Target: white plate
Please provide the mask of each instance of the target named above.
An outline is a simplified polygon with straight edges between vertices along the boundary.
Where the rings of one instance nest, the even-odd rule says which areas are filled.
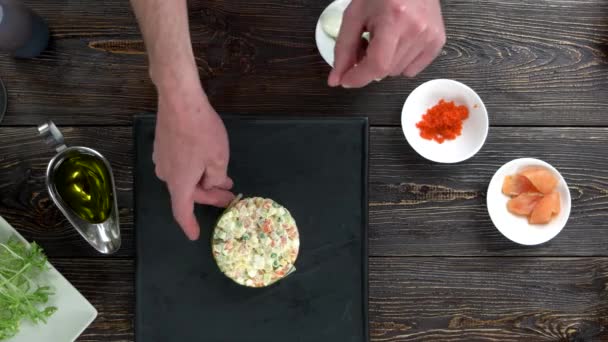
[[[317,23],[315,35],[317,47],[322,57],[329,65],[333,67],[334,62],[334,58],[335,40],[331,36],[327,35],[323,29],[320,20],[322,13]],[[347,8],[351,1],[352,0],[336,0],[327,7],[323,12],[324,13],[329,10],[335,9],[343,12]]]
[[[31,342],[38,341],[61,342],[72,342],[92,323],[97,316],[97,311],[51,264],[46,272],[42,273],[37,281],[38,283],[51,286],[55,294],[49,298],[48,305],[57,307],[57,311],[49,318],[46,324],[42,323],[35,325],[28,321],[23,321],[20,327],[20,331],[15,337],[5,340],[7,342]],[[13,228],[4,219],[0,217],[0,241],[4,242],[13,236],[29,245],[27,241]]]
[[[559,234],[566,224],[570,214],[571,208],[571,198],[569,189],[564,179],[558,171],[551,165],[541,160],[530,158],[524,158],[511,161],[504,165],[496,172],[491,181],[488,188],[487,199],[487,206],[489,214],[496,228],[506,237],[512,241],[524,245],[536,245],[541,244],[550,240]],[[523,169],[530,166],[541,166],[550,170],[559,181],[556,190],[560,193],[561,207],[560,213],[549,223],[545,225],[533,225],[528,223],[528,218],[514,215],[507,210],[507,203],[510,197],[502,193],[502,187],[505,176],[516,174]]]
[[[442,163],[455,163],[463,161],[472,157],[479,151],[485,142],[489,128],[489,121],[487,111],[484,104],[475,91],[462,83],[453,80],[443,79],[438,79],[424,83],[418,87],[408,96],[402,111],[402,128],[407,141],[418,154],[431,161]],[[416,126],[428,109],[436,105],[442,99],[449,101],[453,101],[458,105],[466,105],[469,110],[469,118],[464,121],[462,135],[455,139],[440,144],[432,140],[421,138],[419,130]]]

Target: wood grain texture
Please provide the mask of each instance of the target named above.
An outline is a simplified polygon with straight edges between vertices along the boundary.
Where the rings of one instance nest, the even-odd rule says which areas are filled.
[[[449,41],[438,60],[415,80],[391,79],[357,90],[328,89],[325,82],[329,69],[316,50],[313,31],[318,16],[330,0],[268,0],[263,2],[231,0],[191,0],[189,12],[195,53],[202,82],[218,112],[268,115],[369,116],[373,126],[399,126],[402,103],[414,88],[428,79],[450,78],[462,81],[478,91],[488,108],[491,121],[493,127],[485,147],[475,158],[457,165],[437,165],[421,159],[408,147],[399,128],[374,127],[370,135],[370,213],[369,242],[370,328],[372,341],[608,341],[608,150],[608,128],[519,128],[511,126],[608,126],[608,2],[601,0],[442,0]],[[0,127],[0,213],[27,238],[41,243],[58,269],[98,308],[99,316],[78,342],[134,341],[135,261],[133,211],[133,147],[131,127],[133,115],[156,110],[156,92],[148,78],[145,48],[128,1],[23,0],[49,22],[53,37],[49,49],[34,60],[16,60],[0,54],[0,75],[9,91],[9,110],[2,125],[31,127]],[[123,246],[115,256],[102,257],[86,244],[50,201],[44,185],[45,168],[53,153],[39,138],[34,126],[51,117],[61,126],[68,144],[96,148],[111,161],[117,182]],[[573,199],[573,213],[566,229],[551,242],[534,248],[518,247],[496,232],[485,209],[486,188],[492,174],[504,163],[518,157],[540,157],[557,167],[568,181]]]
[[[135,279],[135,265],[133,260],[126,260],[114,259],[110,260],[64,259],[51,259],[52,263],[82,294],[98,311],[98,317],[86,331],[76,340],[80,342],[134,341]]]
[[[407,145],[401,131],[395,128],[374,128],[370,137],[370,250],[373,255],[405,256],[410,255],[548,255],[608,256],[608,235],[606,229],[608,214],[608,154],[608,129],[546,128],[505,128],[492,128],[484,147],[473,159],[454,165],[432,163],[421,158]],[[557,237],[541,246],[525,247],[512,243],[500,234],[490,220],[486,206],[487,187],[494,173],[507,161],[524,157],[534,157],[547,161],[560,171],[568,184],[572,198],[572,212],[567,225]]]
[[[608,258],[408,258],[369,258],[370,310],[370,329],[372,341],[578,341],[605,341],[608,337]],[[84,342],[111,341],[133,341],[134,295],[134,262],[130,260],[53,259],[53,263],[66,277],[100,312],[99,317],[78,341]]]
[[[423,160],[408,146],[399,129],[375,127],[370,132],[370,221],[369,232],[370,256],[486,256],[491,255],[608,256],[608,235],[605,230],[608,217],[608,161],[608,128],[494,128],[483,150],[473,159],[457,165],[440,165]],[[546,244],[531,248],[518,246],[504,238],[494,227],[487,214],[485,194],[490,178],[501,165],[512,159],[529,156],[538,157],[552,164],[561,171],[569,185],[573,200],[573,209],[568,225],[558,237]],[[2,188],[0,214],[30,239],[35,239],[53,256],[98,256],[95,252],[85,243],[50,201],[44,186],[45,167],[53,154],[31,128],[0,128],[0,184]],[[97,149],[109,159],[114,168],[118,189],[122,231],[124,242],[118,256],[134,256],[133,226],[132,169],[133,152],[131,128],[68,127],[63,128],[68,144],[88,146]]]
[[[373,341],[593,341],[608,341],[608,258],[503,258],[370,258],[370,329]]]
[[[190,17],[194,46],[201,77],[216,109],[224,113],[279,115],[368,115],[373,124],[394,125],[399,123],[402,104],[409,93],[422,82],[434,78],[451,78],[463,81],[478,91],[488,107],[492,125],[567,125],[586,126],[607,125],[608,88],[608,3],[603,0],[486,0],[482,1],[448,0],[442,2],[448,35],[448,43],[439,59],[419,77],[412,80],[392,79],[358,90],[330,89],[325,84],[329,68],[317,53],[313,33],[317,18],[329,0],[271,0],[262,2],[231,0],[190,0]],[[92,6],[86,1],[57,0],[45,2],[26,0],[28,4],[48,20],[53,34],[51,46],[42,56],[34,60],[16,61],[5,56],[0,57],[0,74],[9,89],[9,112],[3,123],[13,125],[33,125],[50,116],[63,125],[104,124],[115,125],[130,124],[134,114],[156,110],[156,94],[148,78],[144,48],[128,0],[105,0]]]

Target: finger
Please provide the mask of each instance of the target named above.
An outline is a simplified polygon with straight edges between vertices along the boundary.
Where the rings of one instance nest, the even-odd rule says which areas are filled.
[[[205,172],[201,183],[200,183],[203,189],[221,188],[222,189],[228,190],[232,188],[233,184],[232,180],[227,176],[225,171],[214,168],[208,168]]]
[[[164,174],[162,171],[161,167],[157,164],[156,166],[155,164],[155,173],[158,179],[162,181],[165,181]]]
[[[162,181],[165,181],[164,173],[162,168],[160,164],[159,164],[154,161],[155,156],[153,153],[153,157],[154,167],[155,173],[158,179]]]
[[[333,87],[341,85],[341,80],[345,72],[349,69],[356,63],[359,52],[363,43],[362,36],[364,29],[364,25],[363,20],[356,5],[351,3],[344,13],[343,19],[339,35],[336,41],[335,49],[334,68],[329,75],[328,84]]]
[[[225,181],[215,186],[217,188],[226,190],[230,190],[233,188],[234,184],[233,180],[229,177],[226,177]],[[204,180],[204,179],[199,183],[201,188],[205,189],[204,185],[203,187]],[[214,187],[210,187],[210,188],[214,188]]]
[[[440,54],[442,45],[440,42],[433,42],[430,47],[420,53],[405,69],[403,75],[407,77],[413,78],[423,70]]]
[[[405,68],[401,68],[403,62],[408,55],[411,54],[412,46],[409,40],[402,38],[399,42],[391,68],[390,76],[396,76],[402,74]]]
[[[408,46],[408,50],[401,55],[400,59],[396,61],[393,65],[392,70],[390,76],[398,76],[404,73],[405,69],[421,54],[424,48],[424,44],[415,43]]]
[[[197,203],[207,205],[218,207],[227,207],[232,201],[235,197],[233,193],[227,190],[223,189],[216,188],[210,189],[196,188],[194,195],[194,199]]]
[[[232,189],[234,185],[234,181],[229,177],[226,177],[224,183],[218,185],[218,188],[226,190],[230,190]]]
[[[376,32],[372,32],[372,37],[368,47],[366,55],[361,62],[357,66],[353,67],[346,72],[342,78],[341,84],[345,87],[362,87],[368,84],[375,79],[381,79],[385,77],[389,74],[397,47],[399,37],[393,33],[389,27],[383,27]]]
[[[391,76],[396,76],[402,74],[412,61],[431,43],[432,36],[430,33],[428,21],[422,20],[417,20],[413,19],[408,21],[406,30],[401,37],[399,48],[398,59],[394,60],[393,66],[391,69]]]
[[[198,239],[200,234],[200,228],[194,214],[194,202],[191,194],[186,196],[179,194],[172,195],[172,208],[174,217],[188,238],[193,241]]]

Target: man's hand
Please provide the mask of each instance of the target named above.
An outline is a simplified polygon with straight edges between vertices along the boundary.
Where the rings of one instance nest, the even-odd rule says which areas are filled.
[[[353,0],[345,12],[335,50],[335,68],[330,74],[328,82],[330,86],[362,87],[377,79],[381,79],[387,76],[397,76],[402,74],[408,77],[414,77],[433,61],[438,55],[446,40],[444,27],[439,0]],[[364,31],[370,32],[371,38],[368,47],[360,37]],[[361,60],[357,56],[364,56]]]
[[[227,175],[227,166],[229,158],[228,138],[223,122],[209,103],[201,85],[190,39],[188,23],[187,0],[131,0],[140,25],[148,53],[151,78],[158,91],[158,110],[153,159],[156,165],[156,175],[167,184],[170,193],[174,217],[189,238],[194,241],[200,236],[200,229],[194,214],[194,202],[222,207],[228,205],[234,197],[230,190],[233,182]]]
[[[174,217],[190,240],[197,240],[201,230],[193,213],[195,203],[224,207],[230,203],[234,197],[230,190],[234,184],[227,174],[227,166],[229,158],[229,147],[226,130],[221,119],[209,103],[198,81],[181,88],[159,93],[158,115],[153,159],[156,165],[156,175],[167,184],[170,193]]]

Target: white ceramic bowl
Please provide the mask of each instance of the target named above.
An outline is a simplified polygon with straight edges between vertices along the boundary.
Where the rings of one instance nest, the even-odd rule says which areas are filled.
[[[510,240],[519,244],[526,245],[537,245],[549,241],[559,234],[566,224],[571,211],[571,198],[568,186],[561,174],[551,165],[541,160],[530,158],[524,158],[511,161],[504,165],[496,172],[491,181],[488,188],[487,199],[487,206],[490,217],[497,229],[506,237]],[[549,223],[545,225],[533,225],[528,223],[528,218],[514,215],[507,210],[507,203],[510,197],[502,193],[502,188],[503,182],[506,176],[515,174],[528,166],[541,166],[550,170],[559,181],[556,190],[560,193],[561,207],[560,213]]]
[[[472,157],[481,149],[487,137],[489,126],[488,114],[484,104],[476,92],[467,86],[457,81],[445,79],[437,79],[425,83],[416,88],[407,98],[402,111],[402,129],[409,144],[418,154],[429,160],[440,163],[455,163],[463,161]],[[419,130],[416,126],[428,109],[436,105],[442,99],[449,101],[453,101],[458,105],[466,105],[469,110],[469,118],[464,121],[462,135],[453,140],[446,140],[442,145],[435,141],[422,138]]]
[[[333,67],[334,63],[334,58],[335,40],[330,36],[323,30],[321,22],[321,18],[326,11],[337,10],[343,12],[347,8],[351,1],[352,0],[336,0],[329,5],[323,12],[320,17],[317,23],[316,29],[315,36],[317,47],[322,57],[329,65]]]

